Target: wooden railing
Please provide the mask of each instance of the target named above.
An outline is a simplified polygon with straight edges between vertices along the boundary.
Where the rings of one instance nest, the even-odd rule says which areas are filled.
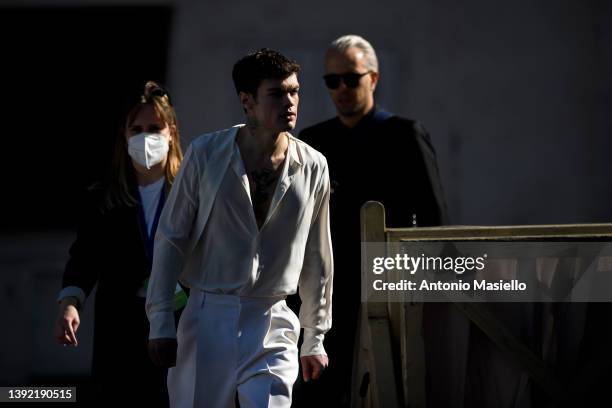
[[[360,312],[354,359],[352,385],[352,407],[399,407],[422,408],[427,407],[426,382],[426,363],[422,333],[423,317],[423,303],[407,302],[362,302]],[[381,242],[391,245],[398,242],[461,241],[566,240],[612,240],[612,224],[540,225],[512,226],[480,226],[405,228],[386,228],[384,206],[377,202],[368,202],[361,209],[361,241],[370,243]],[[454,302],[454,305],[504,353],[518,363],[531,380],[539,386],[552,401],[562,402],[566,391],[548,365],[523,343],[481,303]],[[366,290],[365,286],[373,254],[368,254],[368,246],[362,246],[362,291]]]

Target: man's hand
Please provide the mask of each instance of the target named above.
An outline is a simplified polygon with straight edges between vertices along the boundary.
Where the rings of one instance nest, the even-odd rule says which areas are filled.
[[[70,297],[66,297],[60,302],[58,316],[56,320],[54,331],[56,340],[61,344],[77,346],[78,342],[76,336],[76,332],[80,324],[80,320],[79,313],[76,307],[77,302],[76,298]]]
[[[148,342],[148,352],[151,359],[156,365],[167,368],[173,367],[176,365],[177,343],[176,338],[159,338],[157,339],[150,339]]]
[[[315,380],[319,378],[323,371],[328,365],[328,357],[325,355],[315,355],[311,356],[305,356],[301,357],[302,369],[302,373],[304,381],[307,382],[311,379]]]

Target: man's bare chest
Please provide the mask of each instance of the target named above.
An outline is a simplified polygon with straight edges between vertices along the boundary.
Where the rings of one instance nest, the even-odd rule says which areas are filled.
[[[277,169],[266,167],[256,169],[251,171],[247,171],[247,175],[249,182],[249,186],[253,208],[258,227],[260,230],[265,221],[272,202],[273,197],[282,171],[282,166],[277,166]]]

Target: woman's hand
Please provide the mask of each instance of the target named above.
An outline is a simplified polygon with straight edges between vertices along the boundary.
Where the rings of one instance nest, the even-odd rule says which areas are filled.
[[[76,338],[76,332],[80,324],[79,312],[76,307],[77,303],[77,299],[73,297],[68,297],[61,300],[59,307],[59,311],[54,330],[56,339],[60,344],[77,346],[78,342]]]

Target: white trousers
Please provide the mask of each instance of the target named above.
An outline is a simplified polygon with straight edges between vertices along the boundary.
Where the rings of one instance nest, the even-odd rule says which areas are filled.
[[[290,408],[293,383],[297,378],[299,368],[297,344],[300,328],[299,320],[286,304],[284,298],[251,298],[218,294],[192,290],[186,307],[180,319],[177,335],[178,346],[176,366],[168,371],[168,387],[171,406],[177,408],[207,407],[216,408],[234,407],[237,393],[241,408]]]

